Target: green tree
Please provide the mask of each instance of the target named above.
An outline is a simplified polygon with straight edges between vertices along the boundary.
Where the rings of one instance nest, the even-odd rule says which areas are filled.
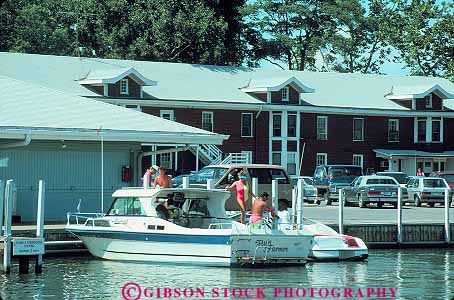
[[[412,75],[437,76],[442,76],[453,79],[454,69],[454,2],[444,2],[439,4],[434,0],[419,0],[403,1],[393,0],[397,5],[397,11],[394,17],[392,18],[394,31],[391,37],[394,46],[399,52],[400,56],[398,60],[405,63],[411,70]]]
[[[245,6],[243,10],[244,18],[249,31],[248,40],[251,50],[252,55],[255,60],[260,59],[268,60],[273,63],[276,61],[284,61],[289,69],[305,70],[315,68],[316,56],[318,49],[326,43],[327,37],[332,35],[336,29],[336,21],[334,17],[336,6],[336,0],[258,0]]]
[[[392,13],[392,8],[388,3],[383,0],[373,0],[369,2],[367,6],[359,0],[339,0],[336,13],[336,17],[338,21],[338,29],[324,48],[319,49],[326,69],[341,72],[380,73],[381,66],[387,61],[391,60],[390,55],[392,50],[387,38],[389,31],[388,19]]]

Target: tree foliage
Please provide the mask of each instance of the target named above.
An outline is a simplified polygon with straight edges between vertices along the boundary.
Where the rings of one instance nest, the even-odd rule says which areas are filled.
[[[439,4],[434,0],[419,0],[403,1],[393,0],[398,8],[392,20],[391,19],[394,30],[390,37],[394,46],[398,49],[400,55],[398,59],[406,64],[414,75],[437,76],[443,76],[449,78],[454,79],[454,1]]]

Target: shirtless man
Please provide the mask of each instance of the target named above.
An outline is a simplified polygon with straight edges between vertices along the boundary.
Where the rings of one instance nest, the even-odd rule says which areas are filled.
[[[249,220],[250,227],[254,229],[258,229],[262,227],[263,223],[263,214],[266,208],[272,213],[273,217],[275,216],[273,209],[267,207],[266,202],[268,198],[268,193],[264,192],[263,192],[253,203],[251,211],[251,216]]]
[[[165,167],[161,166],[160,168],[159,166],[159,176],[156,177],[154,183],[155,186],[159,185],[162,188],[172,188],[172,182],[171,178],[167,175],[165,174],[166,170]]]

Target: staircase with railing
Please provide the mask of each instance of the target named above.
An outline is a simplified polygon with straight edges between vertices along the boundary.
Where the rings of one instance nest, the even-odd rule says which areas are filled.
[[[223,159],[223,153],[221,149],[214,145],[199,145],[198,155],[201,162],[206,165],[225,164],[247,164],[252,163],[251,155],[248,152],[230,153]],[[194,155],[197,155],[197,147],[191,147],[190,150]]]

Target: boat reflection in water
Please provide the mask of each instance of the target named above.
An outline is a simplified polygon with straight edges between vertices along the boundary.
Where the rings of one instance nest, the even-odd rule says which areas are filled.
[[[267,295],[273,287],[335,288],[351,287],[355,288],[380,287],[397,288],[397,299],[451,299],[454,295],[454,251],[450,249],[420,249],[380,250],[372,249],[366,262],[309,263],[304,266],[296,266],[281,268],[218,268],[177,265],[154,264],[135,262],[124,262],[94,259],[90,256],[58,258],[46,258],[43,274],[38,275],[10,276],[0,273],[0,296],[5,299],[120,299],[123,287],[130,282],[137,283],[143,289],[147,287],[168,287],[172,288],[201,287],[208,291],[213,288],[232,288],[266,287]],[[216,299],[230,299],[220,297]]]

